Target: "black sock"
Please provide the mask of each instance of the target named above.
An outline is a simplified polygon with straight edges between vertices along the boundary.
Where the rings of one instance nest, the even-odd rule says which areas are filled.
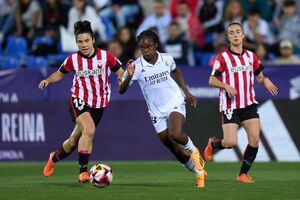
[[[70,150],[72,151],[68,153],[64,151],[66,150],[63,149],[63,146],[61,146],[58,151],[57,150],[55,154],[52,158],[52,161],[55,163],[67,157],[72,153],[74,149],[72,150]]]
[[[87,150],[83,150],[79,152],[78,155],[78,161],[80,169],[80,173],[85,172],[87,172],[87,166],[89,161],[90,153],[89,154]]]
[[[221,150],[225,148],[225,147],[222,146],[222,142],[221,141],[223,140],[216,138],[215,138],[212,143],[212,145],[213,149],[217,149]]]
[[[248,144],[244,152],[243,158],[242,160],[242,164],[240,172],[239,176],[240,175],[244,173],[247,174],[247,173],[250,169],[256,157],[258,151],[258,147],[252,147]]]

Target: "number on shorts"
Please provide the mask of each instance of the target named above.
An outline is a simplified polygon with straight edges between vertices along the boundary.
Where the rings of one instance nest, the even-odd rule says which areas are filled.
[[[151,119],[153,123],[153,124],[157,123],[157,118],[155,117],[151,117]]]
[[[75,105],[75,106],[78,110],[82,110],[85,104],[83,100],[76,98],[73,100],[73,102]]]

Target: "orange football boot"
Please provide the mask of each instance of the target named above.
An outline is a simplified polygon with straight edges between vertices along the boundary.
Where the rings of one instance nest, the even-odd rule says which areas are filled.
[[[197,174],[196,179],[196,187],[200,188],[204,188],[205,187],[205,183],[207,175],[207,172],[205,171],[201,174]]]
[[[52,159],[55,154],[55,152],[51,152],[49,156],[49,157],[48,161],[44,167],[43,171],[43,175],[46,177],[47,177],[51,176],[54,172],[55,164],[52,160]]]
[[[212,142],[213,142],[215,138],[210,138],[208,141],[207,145],[204,152],[204,158],[207,162],[208,161],[212,160],[212,158],[214,150],[212,146]]]
[[[85,183],[89,181],[90,174],[88,173],[90,172],[83,172],[79,174],[79,180],[77,180],[81,183]]]
[[[191,157],[194,163],[197,170],[203,170],[205,165],[205,161],[204,160],[200,154],[199,150],[197,147],[194,152],[191,153]]]
[[[255,183],[255,181],[248,175],[244,173],[242,174],[241,175],[236,177],[236,181],[238,182],[247,183]]]

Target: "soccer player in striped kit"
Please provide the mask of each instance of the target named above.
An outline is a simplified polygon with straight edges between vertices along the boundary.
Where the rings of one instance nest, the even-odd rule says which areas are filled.
[[[226,50],[218,54],[215,59],[212,72],[208,83],[212,86],[220,88],[220,110],[222,118],[223,139],[216,138],[212,138],[209,140],[204,153],[204,157],[207,161],[212,159],[213,152],[216,150],[220,150],[233,147],[237,145],[237,132],[240,123],[243,126],[247,134],[248,140],[248,145],[245,150],[243,155],[241,168],[239,174],[236,178],[237,182],[254,183],[254,180],[247,174],[251,167],[256,157],[258,150],[258,146],[260,135],[260,123],[259,116],[257,112],[257,105],[258,103],[255,98],[254,85],[254,77],[256,77],[257,82],[264,85],[268,92],[272,95],[277,95],[278,89],[263,72],[263,67],[260,61],[253,52],[243,49],[244,32],[242,26],[238,23],[232,23],[227,26],[226,35],[230,47]]]
[[[60,161],[68,156],[78,147],[78,160],[80,169],[79,178],[79,182],[87,182],[89,179],[89,175],[87,167],[92,149],[92,144],[96,126],[98,125],[102,116],[105,107],[107,107],[110,100],[111,89],[109,77],[112,70],[118,77],[118,80],[121,80],[124,72],[120,65],[120,61],[111,53],[93,46],[95,41],[93,32],[89,21],[79,21],[74,24],[74,32],[79,51],[69,55],[59,69],[59,70],[50,75],[47,79],[41,81],[38,87],[42,90],[50,84],[60,81],[68,72],[74,72],[73,85],[71,89],[71,95],[69,101],[69,105],[72,121],[76,123],[75,127],[68,139],[64,141],[61,147],[55,152],[50,153],[49,159],[46,165],[45,165],[43,173],[45,177],[52,176],[56,162]]]
[[[203,188],[205,185],[206,173],[204,169],[204,162],[197,147],[195,147],[191,139],[183,132],[182,127],[185,121],[186,113],[185,104],[185,97],[194,108],[197,104],[197,99],[192,95],[191,95],[186,86],[181,71],[176,65],[172,56],[168,54],[158,52],[159,38],[156,33],[151,30],[144,30],[138,37],[138,43],[141,49],[142,56],[133,61],[128,62],[126,71],[123,78],[123,82],[119,86],[119,91],[121,94],[127,91],[128,87],[132,84],[134,80],[137,80],[140,86],[148,107],[149,113],[154,127],[160,140],[175,156],[185,167],[196,174],[196,187]],[[185,95],[184,97],[180,89],[180,87]],[[173,75],[174,79],[172,78],[171,74]]]

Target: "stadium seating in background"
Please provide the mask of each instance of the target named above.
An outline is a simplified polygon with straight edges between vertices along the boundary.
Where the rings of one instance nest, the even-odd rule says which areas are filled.
[[[6,57],[2,57],[1,62],[1,69],[7,69],[16,68],[20,68],[21,66],[21,61],[18,59],[14,57],[10,57],[4,56]]]
[[[2,45],[0,42],[0,66],[2,66],[2,61],[4,57],[3,54]]]
[[[268,53],[268,55],[267,56],[269,61],[274,61],[276,59],[276,55],[273,53]]]
[[[29,56],[25,58],[25,60],[27,68],[35,69],[37,68],[41,68],[48,67],[48,62],[46,58],[42,57],[37,57]]]
[[[111,27],[110,19],[106,17],[103,17],[102,20],[103,24],[105,27],[105,31],[107,38],[107,40],[112,40],[114,36],[115,32],[113,29],[113,27]]]
[[[48,61],[48,65],[51,67],[53,67],[57,68],[62,64],[69,54],[70,53],[62,53],[60,54],[49,54],[47,57]]]
[[[32,46],[36,46],[40,44],[54,45],[53,44],[53,39],[48,36],[39,36],[35,38],[32,43]]]
[[[197,66],[208,67],[209,65],[210,60],[214,58],[216,54],[213,52],[203,53],[205,52],[196,52],[195,51],[194,56],[196,63]]]
[[[28,47],[27,40],[23,37],[19,37],[11,36],[7,38],[6,54],[7,56],[16,57],[14,58],[19,58],[25,55],[27,55],[28,51]]]

